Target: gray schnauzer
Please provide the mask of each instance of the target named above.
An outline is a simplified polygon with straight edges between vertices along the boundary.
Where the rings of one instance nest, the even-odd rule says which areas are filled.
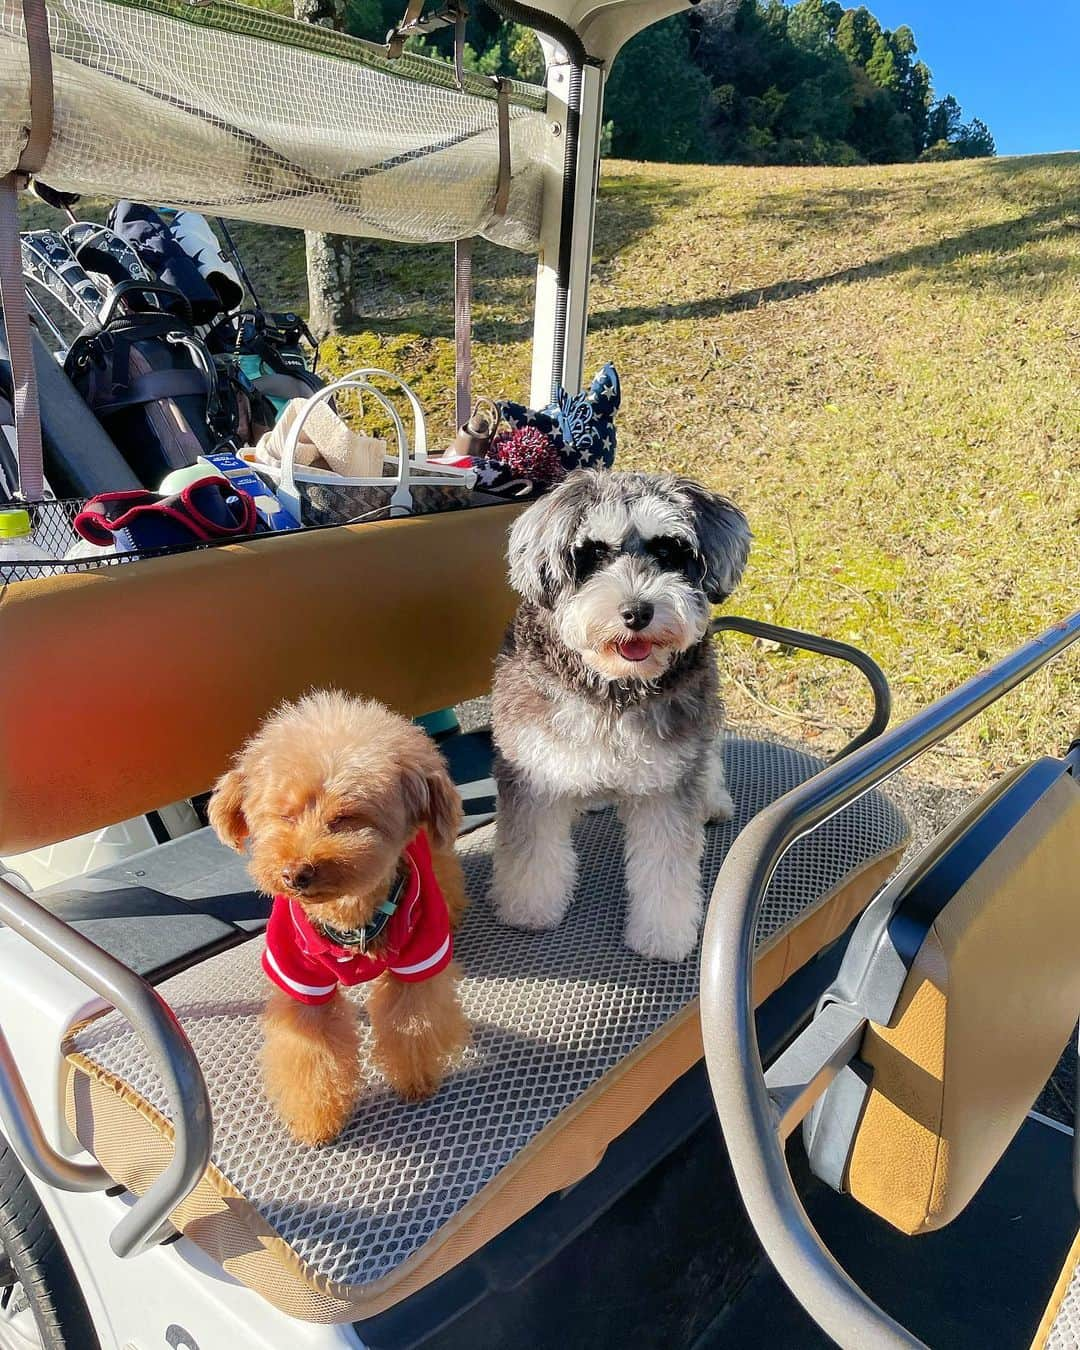
[[[735,589],[746,563],[751,535],[746,518],[732,502],[681,476],[585,470],[576,472],[519,516],[509,536],[510,581],[523,599],[497,661],[492,696],[499,803],[492,893],[500,916],[509,925],[541,929],[557,926],[566,912],[577,878],[571,828],[578,813],[599,801],[616,801],[624,827],[629,908],[626,931],[627,944],[646,956],[682,961],[695,948],[703,909],[700,874],[706,820],[729,818],[734,808],[725,784],[719,739],[721,715],[715,657],[708,634],[711,607]]]

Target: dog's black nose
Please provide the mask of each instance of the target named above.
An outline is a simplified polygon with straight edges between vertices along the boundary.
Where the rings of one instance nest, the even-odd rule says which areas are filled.
[[[313,881],[315,877],[315,869],[312,865],[305,863],[296,867],[285,870],[283,874],[283,879],[290,888],[301,891],[305,890]]]
[[[633,631],[639,631],[647,627],[654,615],[654,606],[645,600],[628,605],[621,611],[621,615],[627,627]]]

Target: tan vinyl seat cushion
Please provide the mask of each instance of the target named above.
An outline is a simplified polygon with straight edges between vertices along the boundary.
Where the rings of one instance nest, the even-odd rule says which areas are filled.
[[[645,960],[625,948],[621,832],[612,811],[584,816],[576,831],[581,880],[570,915],[557,930],[539,935],[498,926],[487,903],[493,827],[482,827],[459,842],[473,904],[456,945],[464,969],[463,998],[474,1028],[472,1048],[435,1098],[419,1106],[399,1104],[374,1074],[350,1129],[332,1146],[317,1151],[291,1142],[262,1096],[258,1077],[259,1013],[265,985],[259,969],[260,941],[224,952],[160,986],[191,1040],[207,1079],[215,1121],[214,1162],[203,1181],[174,1217],[177,1226],[232,1273],[291,1315],[314,1321],[343,1321],[378,1313],[439,1276],[549,1195],[579,1180],[600,1162],[606,1147],[702,1055],[697,1013],[698,960],[670,964]],[[847,927],[893,870],[908,838],[905,821],[886,798],[874,792],[793,847],[774,877],[761,919],[755,993],[759,1002]],[[67,1112],[74,1132],[119,1182],[143,1192],[169,1156],[169,1127],[159,1083],[144,1052],[115,1013],[74,1031],[68,1047]],[[737,804],[735,821],[709,829],[704,879],[710,888],[734,835],[752,814],[821,767],[821,761],[779,745],[731,738],[727,750],[728,775]]]
[[[1073,1029],[1080,1004],[1080,784],[1069,774],[1058,776],[959,888],[934,920],[907,975],[890,1026],[869,1025],[860,1055],[873,1069],[872,1088],[854,1139],[847,1177],[850,1194],[903,1232],[913,1234],[940,1229],[964,1209],[1003,1153],[1050,1074]]]

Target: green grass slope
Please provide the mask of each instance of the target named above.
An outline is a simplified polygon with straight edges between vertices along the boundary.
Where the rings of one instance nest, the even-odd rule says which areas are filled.
[[[619,450],[621,467],[679,469],[731,494],[749,515],[757,540],[736,610],[857,642],[877,657],[893,682],[899,715],[908,714],[1076,606],[1080,597],[1080,406],[1076,394],[1080,347],[1080,155],[859,169],[756,169],[605,163],[598,218],[588,365],[616,361],[624,383]],[[330,367],[385,363],[414,381],[431,412],[436,439],[452,432],[451,251],[370,244],[365,247],[367,332],[324,344]],[[729,641],[729,710],[829,748],[866,713],[859,680],[828,661]],[[1080,729],[1080,658],[1066,658],[961,734],[924,771],[947,778],[975,778],[1029,755],[1065,746]],[[476,262],[476,392],[522,398],[528,386],[532,260],[482,246]],[[303,306],[303,237],[240,225],[238,239],[267,301]]]

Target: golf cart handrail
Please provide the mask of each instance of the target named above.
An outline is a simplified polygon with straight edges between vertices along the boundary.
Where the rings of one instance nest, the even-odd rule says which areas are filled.
[[[770,1095],[762,1073],[752,1006],[752,970],[758,915],[774,871],[791,844],[907,765],[1080,639],[1079,611],[872,742],[828,767],[771,804],[749,822],[733,844],[715,882],[705,925],[701,961],[701,1018],[707,1070],[730,1159],[749,1217],[777,1272],[814,1319],[839,1345],[867,1350],[909,1350],[922,1344],[869,1299],[831,1256],[814,1229],[796,1193],[785,1158],[781,1137],[791,1128],[790,1109]],[[850,1028],[837,1028],[837,1045],[847,1041]],[[830,1074],[823,1072],[814,1088],[822,1091]]]
[[[871,688],[874,701],[874,709],[871,720],[865,729],[845,744],[828,762],[834,763],[846,757],[865,744],[879,736],[887,727],[891,713],[891,693],[886,676],[880,667],[869,655],[853,645],[766,622],[733,615],[713,620],[710,632],[732,631],[803,649],[846,662],[856,667],[865,677]]]
[[[0,921],[83,982],[119,1011],[146,1049],[164,1085],[173,1127],[173,1153],[166,1167],[120,1221],[110,1236],[111,1249],[120,1257],[133,1256],[162,1241],[174,1231],[168,1217],[202,1178],[210,1159],[212,1140],[211,1108],[205,1082],[193,1050],[170,1007],[147,981],[10,883],[0,877]],[[112,1180],[100,1166],[77,1164],[60,1154],[47,1142],[5,1038],[0,1032],[0,1114],[12,1148],[25,1168],[47,1184],[65,1190],[100,1190],[112,1185]]]

